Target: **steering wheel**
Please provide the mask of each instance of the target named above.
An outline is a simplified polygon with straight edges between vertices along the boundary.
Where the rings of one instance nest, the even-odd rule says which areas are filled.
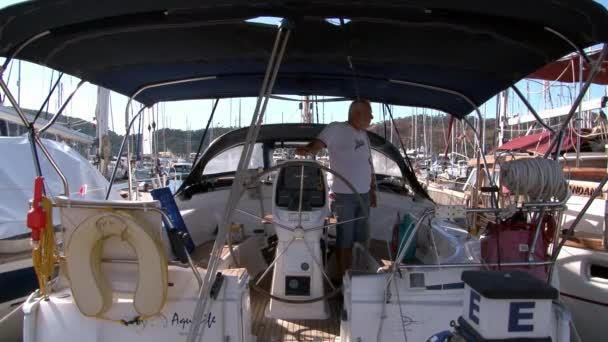
[[[259,183],[261,178],[275,171],[288,167],[301,167],[301,173],[299,191],[298,218],[298,223],[295,227],[291,227],[240,209],[234,209],[238,212],[254,218],[260,219],[264,223],[272,224],[292,232],[294,236],[288,243],[283,253],[277,255],[273,261],[251,286],[255,290],[273,299],[280,301],[294,304],[303,303],[310,303],[326,299],[332,297],[340,292],[340,289],[335,286],[325,271],[320,261],[315,258],[314,253],[305,242],[305,245],[312,258],[319,268],[322,274],[332,288],[332,292],[323,296],[304,300],[293,300],[275,296],[265,289],[258,286],[261,281],[284,254],[295,240],[303,239],[305,232],[320,230],[341,224],[367,219],[369,215],[369,211],[361,195],[347,179],[339,173],[324,166],[318,163],[307,160],[291,160],[274,166],[250,178],[248,182],[244,185],[239,198],[241,198],[248,189],[248,185]],[[304,167],[312,167],[330,173],[334,176],[342,181],[357,197],[359,204],[363,209],[364,215],[356,218],[322,225],[310,228],[304,230],[302,226],[302,210]],[[227,238],[230,255],[238,267],[238,262],[234,255],[230,233]]]

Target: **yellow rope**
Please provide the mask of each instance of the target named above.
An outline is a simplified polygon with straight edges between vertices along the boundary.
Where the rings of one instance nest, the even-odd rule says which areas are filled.
[[[44,210],[46,218],[46,225],[41,233],[40,240],[36,246],[35,245],[32,251],[32,258],[33,264],[38,280],[40,292],[43,297],[45,297],[49,295],[48,283],[54,272],[56,257],[56,247],[52,215],[52,203],[50,199],[43,196],[40,205]]]

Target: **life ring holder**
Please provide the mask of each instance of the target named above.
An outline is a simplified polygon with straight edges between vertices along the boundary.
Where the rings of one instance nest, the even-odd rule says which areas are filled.
[[[109,282],[101,269],[103,246],[107,239],[115,236],[128,243],[136,253],[137,257],[138,271],[137,284],[133,299],[133,306],[140,315],[136,320],[141,320],[157,315],[162,309],[167,298],[168,270],[167,256],[159,240],[147,232],[145,228],[128,212],[116,210],[112,210],[91,216],[80,223],[71,234],[65,250],[65,264],[70,285],[75,302],[80,312],[86,316],[107,319],[104,315],[112,306],[112,290]]]

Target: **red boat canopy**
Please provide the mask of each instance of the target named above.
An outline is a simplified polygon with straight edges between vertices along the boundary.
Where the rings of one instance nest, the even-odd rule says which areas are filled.
[[[555,81],[572,83],[580,81],[579,75],[580,55],[572,55],[549,64],[526,77],[528,78],[550,81]],[[605,60],[600,71],[596,77],[593,83],[603,85],[608,85],[608,61]],[[585,64],[583,66],[583,81],[587,80],[591,67]],[[599,57],[600,51],[596,51],[588,55],[589,58],[594,61]]]
[[[533,134],[516,138],[508,142],[497,148],[497,150],[524,151],[540,154],[545,154],[547,151],[551,142],[552,137],[550,132],[542,132],[544,133]],[[562,152],[570,150],[576,146],[576,135],[574,130],[568,128],[564,136],[561,151]],[[581,142],[586,142],[587,138],[581,138]],[[555,146],[552,152],[555,152]]]

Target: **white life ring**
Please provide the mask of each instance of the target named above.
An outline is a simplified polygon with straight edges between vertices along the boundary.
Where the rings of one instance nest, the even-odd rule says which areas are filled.
[[[104,275],[101,268],[102,254],[104,241],[110,237],[116,236],[130,244],[137,254],[138,270],[137,286],[134,294],[133,303],[135,310],[140,314],[146,316],[152,316],[157,314],[161,311],[166,299],[168,282],[167,277],[167,256],[158,239],[152,236],[127,213],[121,212],[106,212],[88,218],[78,225],[71,235],[66,248],[66,263],[72,294],[77,306],[83,315],[97,318],[112,307],[112,291],[109,281]]]

